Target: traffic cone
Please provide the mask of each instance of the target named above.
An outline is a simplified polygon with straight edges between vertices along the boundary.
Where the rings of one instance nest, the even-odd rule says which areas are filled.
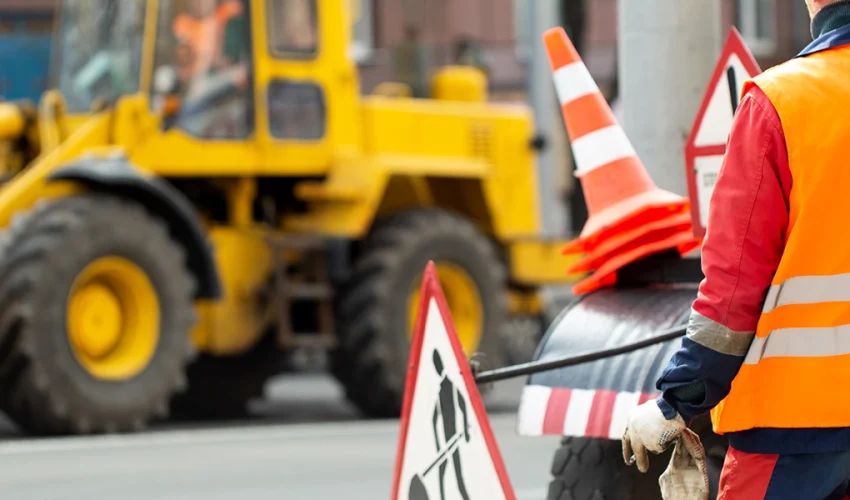
[[[573,287],[573,293],[584,294],[616,283],[618,270],[629,264],[658,252],[675,249],[682,255],[696,249],[702,240],[693,236],[689,199],[658,188],[650,177],[589,72],[562,28],[553,28],[544,33],[544,39],[563,115],[577,165],[576,175],[580,180],[588,208],[589,218],[579,236],[562,249],[563,254],[585,253],[582,257],[567,269],[567,274],[593,271]]]
[[[546,31],[543,36],[553,74],[556,89],[577,166],[576,175],[580,180],[588,208],[589,218],[577,239],[565,248],[566,252],[573,253],[587,250],[600,238],[634,230],[646,223],[687,212],[690,207],[686,198],[658,188],[653,182],[589,72],[563,29],[559,27]]]

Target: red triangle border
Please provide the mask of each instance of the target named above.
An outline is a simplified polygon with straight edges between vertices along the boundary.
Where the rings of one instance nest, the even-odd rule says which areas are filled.
[[[700,220],[699,203],[696,184],[695,162],[697,157],[724,155],[726,147],[726,143],[701,146],[695,145],[697,135],[704,119],[715,88],[723,76],[729,60],[734,54],[738,57],[744,67],[750,74],[757,75],[762,72],[755,58],[737,29],[731,27],[722,51],[718,59],[685,146],[686,177],[688,186],[688,192],[691,203],[691,210],[693,233],[695,237],[700,238],[705,236],[705,230],[702,226]]]

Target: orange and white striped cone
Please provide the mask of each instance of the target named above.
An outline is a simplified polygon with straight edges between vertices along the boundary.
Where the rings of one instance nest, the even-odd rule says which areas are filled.
[[[582,252],[594,246],[596,240],[639,228],[643,224],[687,212],[690,204],[686,198],[658,188],[653,182],[595,82],[563,29],[559,27],[546,31],[543,36],[557,93],[577,166],[576,176],[580,179],[590,216],[579,237],[565,247],[564,251],[570,253]]]

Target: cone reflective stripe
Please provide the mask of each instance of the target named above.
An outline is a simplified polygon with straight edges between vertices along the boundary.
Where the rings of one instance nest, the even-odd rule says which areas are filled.
[[[576,157],[578,176],[615,161],[637,157],[636,153],[592,77],[573,46],[562,29],[556,28],[544,34],[544,41],[546,45],[556,90],[570,141]]]
[[[595,82],[563,29],[559,27],[546,31],[543,36],[553,74],[553,79],[576,161],[577,175],[580,179],[590,215],[573,250],[583,251],[605,232],[617,232],[632,229],[648,221],[655,220],[659,216],[646,213],[655,209],[668,213],[678,213],[689,208],[687,199],[670,192],[658,189],[646,171],[625,133],[617,121]]]

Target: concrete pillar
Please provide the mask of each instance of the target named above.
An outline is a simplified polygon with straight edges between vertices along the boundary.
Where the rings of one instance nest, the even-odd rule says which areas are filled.
[[[560,18],[560,0],[514,0],[521,2],[528,11],[528,40],[530,45],[528,65],[528,89],[529,101],[534,110],[536,132],[544,135],[547,139],[547,147],[538,157],[538,174],[541,221],[544,236],[550,237],[564,236],[568,226],[568,213],[559,191],[564,173],[565,165],[563,156],[566,152],[560,109],[553,86],[552,75],[542,38],[543,33],[550,28],[558,26]]]
[[[722,41],[720,0],[618,0],[618,14],[619,86],[623,107],[623,127],[652,178],[659,187],[687,197],[684,156],[684,146],[719,53]]]

